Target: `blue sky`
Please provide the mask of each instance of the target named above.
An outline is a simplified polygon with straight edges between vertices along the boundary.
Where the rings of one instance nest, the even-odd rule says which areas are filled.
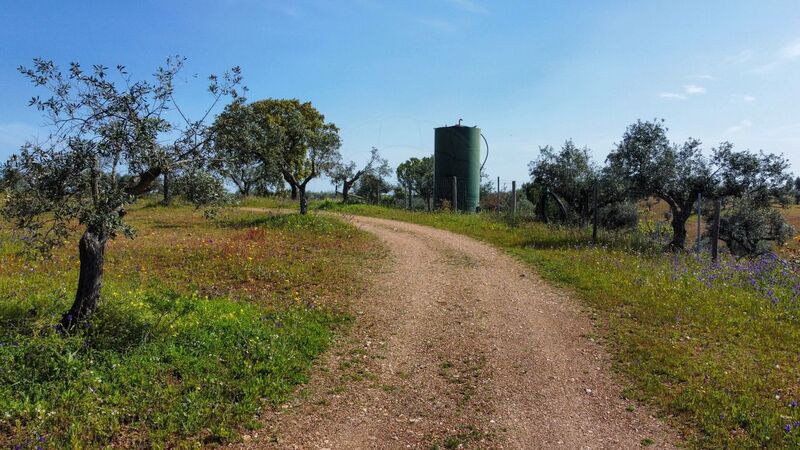
[[[434,127],[457,122],[480,126],[492,145],[486,171],[494,178],[528,180],[527,163],[537,157],[539,145],[558,145],[569,138],[590,147],[601,161],[632,121],[657,117],[666,119],[673,141],[695,136],[711,147],[726,139],[740,147],[785,154],[800,173],[800,8],[796,1],[525,1],[431,0],[424,1],[328,0],[279,1],[263,0],[174,0],[42,2],[0,0],[0,162],[27,140],[43,134],[41,114],[26,105],[29,98],[38,93],[15,69],[37,57],[50,58],[66,68],[68,62],[124,64],[137,76],[146,77],[169,55],[179,54],[188,58],[187,83],[179,86],[180,99],[187,109],[199,110],[209,99],[202,95],[203,76],[240,64],[252,99],[286,97],[309,100],[341,128],[344,158],[365,161],[372,146],[379,147],[394,166],[411,156],[432,154]]]

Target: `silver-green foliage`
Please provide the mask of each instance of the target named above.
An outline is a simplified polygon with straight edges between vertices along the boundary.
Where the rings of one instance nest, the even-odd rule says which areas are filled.
[[[795,234],[794,228],[786,222],[782,214],[776,209],[767,204],[761,203],[750,197],[743,197],[733,201],[732,207],[726,211],[720,218],[720,239],[725,242],[730,252],[736,256],[757,256],[770,252],[775,244],[783,244],[792,238]]]
[[[102,242],[119,234],[133,236],[133,230],[124,222],[125,208],[145,192],[163,171],[179,169],[198,176],[206,170],[210,135],[203,120],[189,121],[174,101],[174,79],[183,66],[183,58],[169,58],[165,66],[157,69],[153,81],[135,81],[124,66],[117,66],[113,73],[106,67],[97,64],[87,71],[77,63],[72,63],[65,74],[51,60],[35,59],[32,68],[20,67],[19,71],[37,86],[49,92],[47,98],[33,97],[29,103],[43,112],[50,125],[48,138],[40,142],[27,143],[3,165],[2,175],[8,190],[1,215],[14,222],[30,244],[44,251],[63,243],[76,223],[97,236]],[[226,96],[238,98],[236,87],[241,82],[240,69],[234,68],[221,79],[211,75],[209,89],[214,103]],[[208,175],[204,175],[203,188],[218,192],[220,183],[213,184]],[[201,195],[196,191],[193,199],[204,202],[218,199],[218,195]],[[181,118],[170,122],[169,114],[174,111]]]

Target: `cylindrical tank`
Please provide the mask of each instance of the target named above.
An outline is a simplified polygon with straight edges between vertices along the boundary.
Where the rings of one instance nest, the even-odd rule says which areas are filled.
[[[436,206],[441,206],[443,200],[447,200],[455,209],[465,212],[476,212],[478,208],[480,199],[480,143],[481,135],[479,127],[455,126],[435,128],[434,171],[434,198]],[[453,195],[453,177],[455,177],[456,195]],[[457,205],[452,204],[454,197]]]

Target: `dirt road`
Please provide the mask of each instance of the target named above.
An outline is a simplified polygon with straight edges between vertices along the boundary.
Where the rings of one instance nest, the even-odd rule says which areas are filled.
[[[263,428],[245,437],[242,448],[360,449],[365,448],[512,448],[516,449],[585,448],[671,448],[671,443],[679,442],[676,434],[634,403],[621,398],[619,386],[610,374],[608,356],[592,337],[594,328],[585,311],[567,294],[544,283],[529,268],[492,247],[463,236],[422,226],[357,216],[351,220],[361,228],[378,236],[392,253],[384,267],[375,268],[374,283],[355,305],[357,314],[354,330],[335,344],[295,401],[265,415]]]

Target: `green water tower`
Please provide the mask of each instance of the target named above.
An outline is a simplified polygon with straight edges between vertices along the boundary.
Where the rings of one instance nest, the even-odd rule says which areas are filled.
[[[434,201],[437,206],[441,206],[443,200],[450,202],[456,201],[455,209],[464,212],[476,212],[479,206],[480,198],[480,148],[481,130],[476,127],[461,126],[459,120],[459,125],[435,128],[434,171]]]

